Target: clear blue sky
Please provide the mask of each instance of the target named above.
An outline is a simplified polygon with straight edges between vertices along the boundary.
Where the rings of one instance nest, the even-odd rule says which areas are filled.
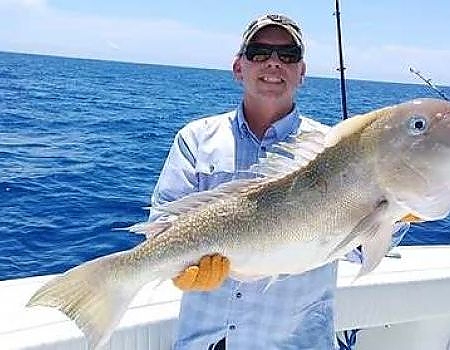
[[[269,12],[280,12],[289,15],[300,23],[307,41],[307,52],[308,74],[314,76],[337,76],[337,64],[334,8],[334,0],[296,1],[208,1],[98,0],[0,0],[0,50],[127,61],[227,69],[238,46],[241,33],[247,22],[256,16]],[[417,1],[373,0],[341,0],[342,21],[347,74],[349,78],[410,82],[419,82],[407,69],[411,65],[420,70],[438,84],[450,85],[450,1],[442,0]]]

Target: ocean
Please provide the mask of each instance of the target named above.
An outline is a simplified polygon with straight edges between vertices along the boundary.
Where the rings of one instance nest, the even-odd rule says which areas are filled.
[[[151,194],[176,131],[192,119],[231,110],[240,102],[241,88],[233,79],[231,72],[226,71],[114,62],[7,53],[0,54],[0,280],[62,272],[85,261],[117,251],[131,248],[143,240],[142,236],[112,229],[146,220],[148,213],[144,208],[148,206]],[[424,85],[347,80],[349,115],[352,115],[418,97],[437,97]],[[340,88],[338,79],[308,77],[297,98],[303,114],[332,125],[340,119]],[[431,244],[448,244],[450,240],[450,218],[436,222],[414,225],[403,240],[404,245]],[[442,89],[450,96],[450,88]]]

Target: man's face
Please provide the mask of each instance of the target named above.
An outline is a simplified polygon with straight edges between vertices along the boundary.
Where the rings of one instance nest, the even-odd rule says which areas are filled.
[[[280,102],[292,103],[296,89],[300,82],[301,77],[305,74],[305,65],[302,59],[299,63],[283,63],[275,53],[268,60],[261,62],[257,62],[249,61],[244,54],[236,59],[233,65],[233,71],[237,80],[242,80],[246,97],[280,100]],[[282,28],[275,26],[268,26],[257,32],[252,39],[252,43],[257,43],[275,45],[287,45],[294,44],[293,40],[290,34]]]

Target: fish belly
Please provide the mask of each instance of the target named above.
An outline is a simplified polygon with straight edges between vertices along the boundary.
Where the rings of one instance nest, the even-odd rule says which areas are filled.
[[[334,260],[328,255],[339,242],[343,238],[339,236],[326,241],[313,240],[302,242],[290,242],[266,251],[241,251],[230,255],[231,267],[231,276],[242,281],[250,281],[280,274],[299,274],[326,264]]]

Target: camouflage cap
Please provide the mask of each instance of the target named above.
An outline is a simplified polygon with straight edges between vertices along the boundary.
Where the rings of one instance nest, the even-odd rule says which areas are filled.
[[[278,14],[267,14],[249,23],[244,32],[242,36],[242,42],[239,51],[240,55],[244,49],[249,43],[252,39],[255,34],[264,27],[272,25],[278,26],[284,29],[293,37],[294,43],[301,47],[302,52],[304,52],[304,44],[302,34],[299,26],[296,22],[284,15]]]

